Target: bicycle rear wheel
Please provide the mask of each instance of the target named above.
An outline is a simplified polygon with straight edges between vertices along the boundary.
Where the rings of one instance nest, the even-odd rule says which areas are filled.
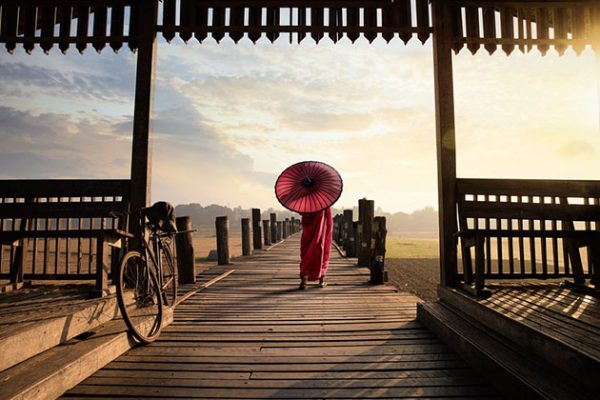
[[[176,266],[170,249],[168,245],[164,245],[161,249],[162,253],[161,257],[162,265],[162,282],[163,304],[168,307],[174,307],[177,299],[178,276]]]
[[[130,251],[121,259],[117,284],[117,297],[122,316],[132,335],[140,342],[146,344],[155,340],[159,335],[162,327],[163,311],[163,305],[161,291],[156,277],[149,267],[145,258],[137,251]]]

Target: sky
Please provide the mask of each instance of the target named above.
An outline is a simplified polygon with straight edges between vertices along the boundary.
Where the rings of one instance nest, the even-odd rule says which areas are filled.
[[[160,40],[154,86],[152,200],[262,208],[279,207],[272,191],[277,176],[286,166],[302,160],[323,160],[338,169],[344,180],[344,192],[336,206],[353,207],[362,196],[375,200],[375,206],[389,212],[410,212],[430,205],[437,209],[437,196],[433,67],[431,39],[423,47],[415,37],[407,46],[397,39],[388,44],[379,37],[371,44],[362,38],[352,45],[346,38],[334,45],[326,39],[315,45],[310,38],[291,46],[284,36],[273,45],[264,38],[255,45],[245,38],[237,45],[226,37],[219,45],[208,39],[204,43]],[[482,51],[473,56],[465,50],[453,57],[454,69],[458,177],[495,178],[600,179],[600,109],[598,100],[600,71],[591,49],[576,57],[570,50],[561,58],[552,49],[544,58],[535,50],[525,56],[516,51],[508,58],[499,50],[492,56]],[[21,48],[12,55],[0,50],[0,179],[23,178],[129,178],[135,69],[135,56],[125,48],[117,55],[107,48],[99,55],[90,47],[82,57],[73,47],[65,57],[55,48],[47,55],[38,49],[28,56]]]

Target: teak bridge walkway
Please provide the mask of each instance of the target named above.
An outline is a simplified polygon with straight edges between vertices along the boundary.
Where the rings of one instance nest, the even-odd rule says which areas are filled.
[[[498,393],[452,351],[416,320],[416,306],[419,299],[407,293],[398,293],[393,287],[368,285],[368,269],[357,267],[352,259],[343,258],[333,250],[328,285],[323,289],[312,283],[305,291],[298,291],[299,234],[293,236],[269,250],[234,261],[234,273],[212,286],[191,296],[176,308],[173,321],[154,344],[135,348],[118,358],[65,394],[66,398],[148,397],[211,398],[499,398]]]

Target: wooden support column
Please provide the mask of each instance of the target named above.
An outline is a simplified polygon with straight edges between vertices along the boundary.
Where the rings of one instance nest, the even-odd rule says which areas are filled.
[[[385,268],[386,236],[387,236],[386,221],[386,217],[374,217],[372,237],[372,256],[370,274],[370,283],[375,284],[381,284],[385,283]]]
[[[353,210],[349,209],[343,211],[343,218],[344,232],[343,243],[345,252],[347,257],[355,257],[354,229],[353,231]]]
[[[249,218],[242,218],[241,221],[242,248],[242,254],[243,256],[247,256],[251,255],[250,234],[250,222]]]
[[[281,221],[277,221],[277,241],[281,241],[283,238],[283,222]]]
[[[283,222],[283,239],[286,239],[289,235],[289,218],[285,218],[285,219]]]
[[[456,148],[453,85],[452,53],[451,42],[452,35],[451,16],[451,7],[455,6],[454,1],[442,0],[434,0],[432,4],[433,24],[434,29],[433,38],[433,50],[435,89],[436,126],[437,168],[438,174],[439,231],[440,245],[440,262],[441,268],[440,285],[445,286],[455,286],[457,282],[457,252],[455,234],[457,230],[456,197]]]
[[[267,246],[271,245],[270,234],[270,230],[269,225],[270,221],[268,220],[264,220],[262,221],[263,225],[264,245]]]
[[[230,263],[229,250],[229,224],[227,216],[220,216],[215,219],[216,234],[217,256],[218,265],[226,265]]]
[[[359,202],[359,226],[361,227],[360,246],[358,256],[358,266],[370,267],[371,257],[371,247],[372,229],[374,214],[374,200],[360,199]]]
[[[179,279],[179,283],[183,284],[188,283],[196,283],[196,278],[194,264],[195,260],[192,236],[192,232],[175,235],[177,258],[177,263]],[[176,217],[176,226],[178,231],[191,231],[193,228],[191,218],[188,216]]]
[[[260,209],[252,208],[252,219],[253,241],[253,247],[256,251],[262,249],[262,240],[261,225],[260,227],[261,221],[261,213]]]
[[[278,239],[277,238],[277,218],[276,213],[271,213],[270,216],[270,225],[271,243],[276,243]]]
[[[137,53],[135,96],[133,123],[133,133],[131,167],[131,208],[135,209],[149,205],[151,189],[151,150],[150,123],[153,99],[153,87],[152,83],[156,60],[156,48],[157,44],[155,28],[157,19],[157,12],[158,4],[157,0],[146,1],[139,9],[139,37]]]

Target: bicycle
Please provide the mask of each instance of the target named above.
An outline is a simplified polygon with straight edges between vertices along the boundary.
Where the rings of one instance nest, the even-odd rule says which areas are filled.
[[[177,272],[171,251],[171,241],[175,234],[190,232],[186,231],[177,232],[172,219],[172,206],[164,202],[158,202],[152,206],[130,211],[127,215],[136,217],[136,227],[137,231],[135,249],[127,251],[120,260],[116,282],[117,290],[117,298],[122,317],[131,333],[140,343],[147,344],[153,342],[159,335],[162,329],[164,312],[166,307],[174,308],[177,300]],[[163,212],[171,215],[159,215]]]

